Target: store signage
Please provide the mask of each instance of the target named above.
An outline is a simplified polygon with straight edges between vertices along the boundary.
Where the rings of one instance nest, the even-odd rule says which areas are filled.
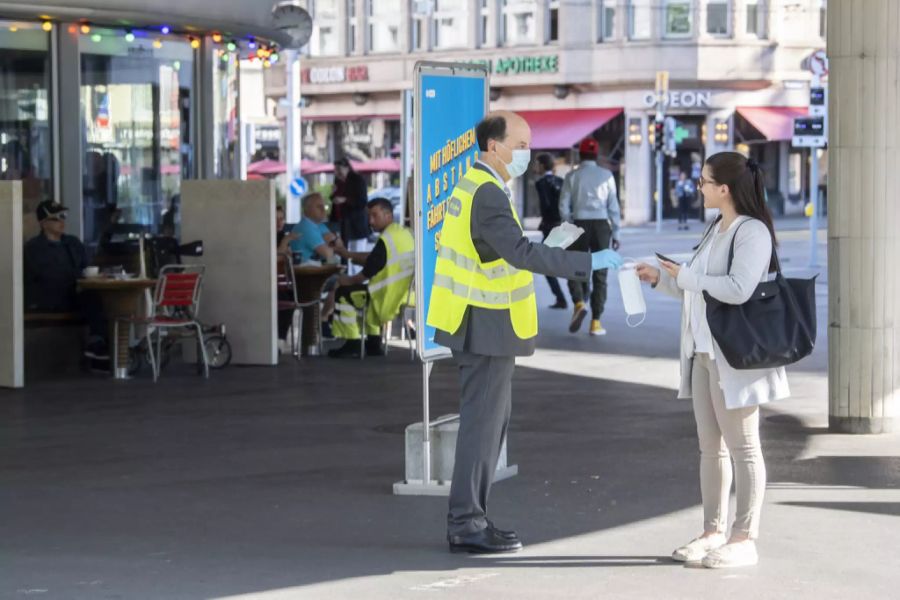
[[[559,67],[559,55],[544,55],[542,56],[524,56],[504,57],[494,60],[477,60],[465,61],[471,64],[485,65],[490,73],[505,76],[525,74],[558,73]]]
[[[666,94],[665,99],[665,108],[710,108],[711,100],[711,91],[684,90],[682,91],[671,91]],[[657,102],[657,96],[655,92],[647,92],[644,97],[644,103],[647,108],[655,107]]]
[[[364,65],[361,66],[345,67],[341,66],[331,67],[314,67],[306,68],[301,71],[302,82],[310,84],[325,84],[364,81],[369,81],[368,67]]]

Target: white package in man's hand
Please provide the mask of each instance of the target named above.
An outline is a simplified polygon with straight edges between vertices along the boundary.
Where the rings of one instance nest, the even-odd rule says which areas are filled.
[[[560,225],[552,229],[544,242],[544,244],[550,247],[568,248],[573,243],[584,233],[583,229],[571,223],[565,222]]]

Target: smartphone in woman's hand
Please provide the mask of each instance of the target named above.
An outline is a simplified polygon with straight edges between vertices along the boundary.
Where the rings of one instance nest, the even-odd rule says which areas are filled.
[[[663,262],[667,262],[673,264],[678,264],[678,262],[660,253],[656,252],[655,254],[658,259]]]

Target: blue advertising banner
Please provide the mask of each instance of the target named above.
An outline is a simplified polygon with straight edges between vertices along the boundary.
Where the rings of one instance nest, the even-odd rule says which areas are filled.
[[[429,63],[419,63],[416,68],[415,106],[414,110],[416,121],[415,135],[416,145],[414,174],[416,231],[416,286],[419,357],[426,362],[449,355],[449,350],[435,343],[435,330],[425,324],[430,304],[432,283],[443,220],[447,203],[457,183],[476,160],[478,152],[474,126],[486,115],[488,103],[488,85],[486,69],[477,65]]]

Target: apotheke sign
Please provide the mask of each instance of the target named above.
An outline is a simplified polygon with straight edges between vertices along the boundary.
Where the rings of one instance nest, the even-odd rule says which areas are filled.
[[[711,91],[684,90],[682,91],[671,91],[667,94],[665,102],[666,108],[710,108],[711,100]],[[655,92],[647,92],[644,97],[644,103],[647,108],[655,107],[657,100]]]
[[[558,73],[559,67],[559,55],[544,55],[542,56],[524,56],[504,57],[494,60],[477,59],[465,62],[483,65],[487,67],[489,73],[506,76],[525,74]]]

